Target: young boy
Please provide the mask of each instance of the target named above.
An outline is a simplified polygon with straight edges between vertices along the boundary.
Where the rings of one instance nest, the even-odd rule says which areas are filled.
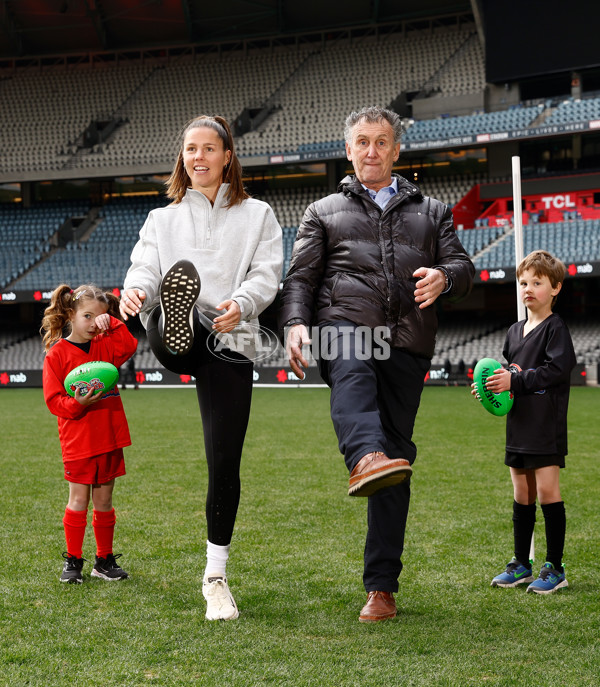
[[[570,374],[576,362],[572,340],[565,324],[552,310],[566,273],[565,265],[546,251],[538,250],[528,255],[517,268],[520,296],[527,308],[527,318],[512,325],[507,333],[503,353],[510,367],[496,370],[487,380],[486,388],[496,393],[512,389],[515,403],[507,417],[505,464],[509,466],[514,490],[513,517],[515,555],[504,571],[492,580],[491,586],[512,587],[528,583],[527,591],[546,595],[568,585],[562,561],[566,524],[565,507],[560,495],[559,470],[564,467],[567,450],[567,415],[570,387]],[[536,496],[540,503],[545,523],[547,554],[538,578],[534,581],[529,553],[535,523]]]

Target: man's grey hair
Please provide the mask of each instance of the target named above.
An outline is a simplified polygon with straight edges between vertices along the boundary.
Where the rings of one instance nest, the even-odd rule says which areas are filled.
[[[345,141],[351,144],[352,131],[355,125],[360,122],[373,123],[379,123],[385,120],[390,124],[393,130],[395,144],[400,143],[403,130],[401,119],[398,114],[388,109],[376,106],[369,106],[353,112],[346,119],[344,131]]]

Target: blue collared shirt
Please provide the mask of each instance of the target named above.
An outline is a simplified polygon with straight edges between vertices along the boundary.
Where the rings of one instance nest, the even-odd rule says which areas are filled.
[[[372,198],[383,210],[392,197],[398,193],[398,180],[393,177],[391,185],[382,188],[376,192],[374,190],[367,188],[363,183],[362,185]]]

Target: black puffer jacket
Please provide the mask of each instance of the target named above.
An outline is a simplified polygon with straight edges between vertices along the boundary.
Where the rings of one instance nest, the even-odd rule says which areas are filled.
[[[314,202],[307,208],[297,235],[289,270],[283,286],[279,316],[280,333],[289,322],[302,322],[308,326],[336,320],[347,320],[370,327],[388,326],[391,333],[390,345],[430,359],[434,352],[437,321],[435,305],[420,310],[414,299],[416,278],[411,275],[420,267],[442,266],[451,280],[450,297],[465,297],[471,289],[474,267],[456,235],[450,209],[438,200],[423,196],[418,188],[403,178],[398,176],[398,192],[382,211],[353,175],[340,182],[337,193]]]

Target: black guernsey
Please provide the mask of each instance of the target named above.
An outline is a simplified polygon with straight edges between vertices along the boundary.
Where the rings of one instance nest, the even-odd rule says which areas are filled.
[[[513,324],[508,331],[504,345],[503,354],[512,373],[511,388],[514,394],[514,404],[507,417],[506,436],[506,451],[518,453],[556,455],[567,455],[567,415],[570,387],[570,376],[576,361],[572,340],[567,327],[561,318],[554,313],[523,337],[525,319]]]

